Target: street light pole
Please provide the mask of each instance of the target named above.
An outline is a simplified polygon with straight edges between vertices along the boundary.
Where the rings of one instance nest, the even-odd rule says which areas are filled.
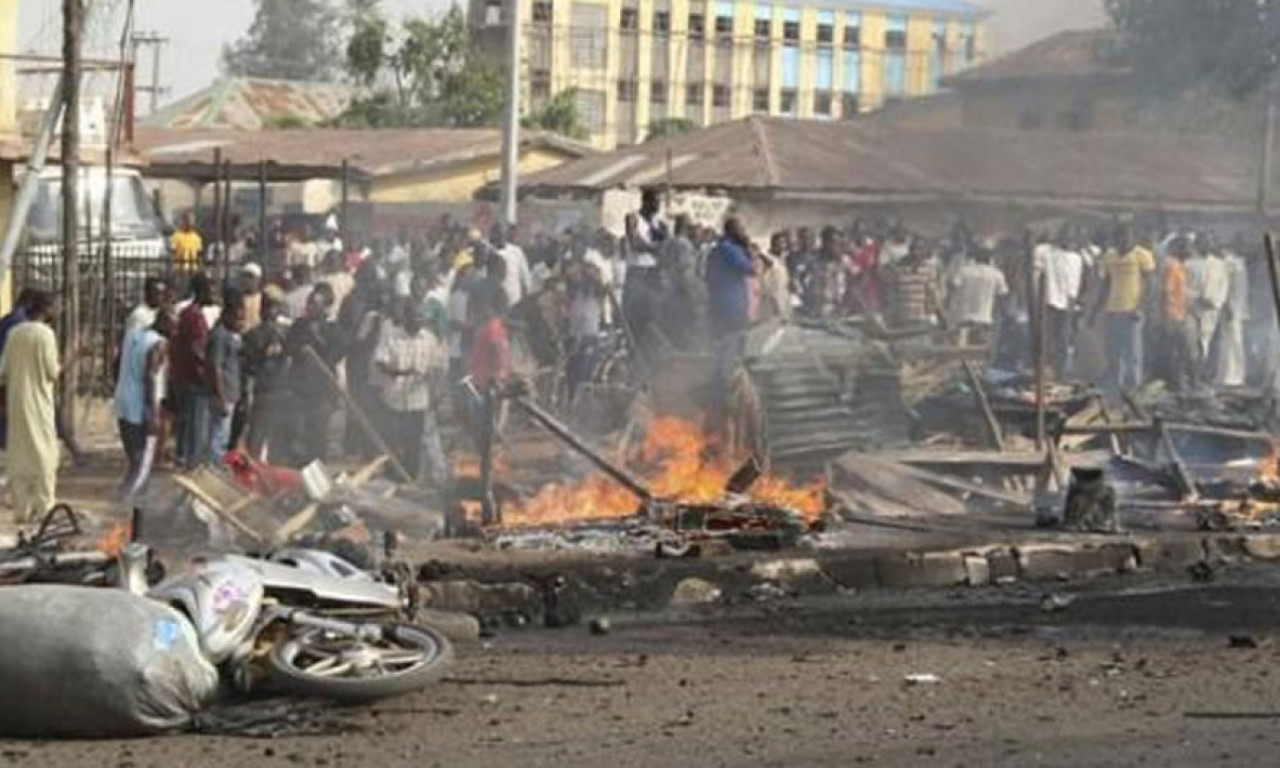
[[[520,117],[521,38],[520,0],[509,0],[507,55],[507,88],[503,127],[501,197],[502,219],[507,225],[516,225],[518,218],[518,177]]]

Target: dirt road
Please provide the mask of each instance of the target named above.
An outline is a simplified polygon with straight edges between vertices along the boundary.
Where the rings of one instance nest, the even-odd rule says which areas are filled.
[[[324,711],[290,727],[322,731],[261,739],[216,735],[186,735],[144,741],[93,743],[6,743],[0,747],[0,764],[68,766],[420,766],[852,766],[1186,766],[1274,764],[1280,741],[1280,651],[1270,638],[1280,629],[1273,576],[1261,573],[1209,588],[1133,595],[1085,594],[1059,613],[1046,613],[1033,592],[879,595],[802,604],[785,601],[723,612],[619,621],[609,636],[591,636],[583,626],[561,631],[514,631],[462,652],[447,681],[432,690],[366,710]],[[938,682],[907,683],[908,675],[936,675]]]

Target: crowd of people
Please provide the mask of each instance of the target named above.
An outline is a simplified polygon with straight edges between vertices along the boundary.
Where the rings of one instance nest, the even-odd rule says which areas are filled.
[[[187,220],[174,235],[172,272],[147,280],[142,300],[129,314],[120,343],[115,408],[128,468],[120,492],[128,497],[144,488],[153,467],[169,462],[185,470],[224,460],[230,451],[292,467],[329,458],[336,414],[346,413],[342,452],[372,456],[388,447],[411,476],[447,483],[442,421],[456,418],[461,434],[489,439],[494,393],[517,375],[551,373],[552,389],[569,407],[601,370],[605,350],[624,349],[632,382],[642,386],[670,350],[708,352],[715,362],[716,386],[708,412],[717,412],[752,324],[771,321],[829,324],[856,317],[867,327],[947,336],[959,345],[989,347],[990,364],[1016,371],[1031,367],[1038,327],[1052,376],[1095,381],[1114,392],[1130,390],[1157,376],[1184,393],[1272,380],[1278,346],[1268,282],[1242,240],[1226,245],[1210,231],[1143,231],[1118,223],[1092,232],[1066,224],[1057,231],[996,238],[976,236],[959,224],[944,238],[926,239],[898,223],[857,221],[846,227],[798,228],[774,232],[763,245],[751,238],[743,222],[731,216],[716,230],[664,212],[657,194],[647,193],[620,233],[580,228],[527,236],[498,224],[484,231],[444,220],[421,236],[344,244],[332,218],[320,240],[291,238],[262,263],[251,260],[252,248],[237,248],[230,275],[212,279],[220,261]],[[28,289],[0,324],[0,382],[7,390],[7,429],[10,481],[25,517],[53,503],[59,440],[72,440],[57,420],[54,396],[60,369],[51,324],[58,311],[56,297]]]

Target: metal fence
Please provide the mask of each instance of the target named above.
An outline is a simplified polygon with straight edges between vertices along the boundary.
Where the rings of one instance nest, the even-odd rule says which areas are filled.
[[[79,259],[79,285],[83,314],[89,316],[94,305],[107,303],[108,294],[114,294],[115,303],[131,307],[141,299],[146,278],[155,276],[166,277],[180,282],[189,275],[176,274],[170,255],[152,245],[138,245],[118,244],[111,248],[111,275],[107,274],[105,259],[100,248],[91,253],[81,252]],[[63,260],[57,243],[24,248],[15,255],[13,267],[15,289],[29,287],[58,292],[63,290]]]

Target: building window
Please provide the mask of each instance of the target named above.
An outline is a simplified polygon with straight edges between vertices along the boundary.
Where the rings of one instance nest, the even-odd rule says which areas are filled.
[[[857,117],[860,111],[859,99],[858,95],[850,93],[846,93],[842,95],[842,115],[844,119],[853,119]]]
[[[501,0],[486,0],[484,7],[484,26],[498,26],[502,24],[503,15],[502,4]]]
[[[638,30],[638,12],[636,8],[623,8],[621,11],[619,27],[621,31],[634,31]]]
[[[846,25],[844,31],[844,37],[843,44],[845,48],[852,49],[856,49],[860,48],[861,42],[861,27],[858,23],[857,25]]]
[[[717,15],[715,18],[715,33],[718,38],[731,38],[733,33],[733,18],[730,16],[725,16]]]
[[[799,21],[791,20],[786,20],[783,26],[783,37],[786,42],[798,42],[800,35],[800,26]]]
[[[755,19],[755,36],[757,40],[768,41],[771,37],[771,21],[767,19]]]
[[[607,10],[605,6],[588,3],[573,3],[571,10],[571,24],[572,32],[570,36],[571,63],[574,68],[589,69],[604,69],[606,60],[607,40],[605,29],[607,16]]]
[[[766,88],[758,88],[753,91],[753,112],[766,115],[769,111],[769,90]]]
[[[1089,130],[1093,123],[1093,102],[1088,97],[1082,96],[1074,100],[1069,109],[1062,112],[1058,117],[1058,124],[1060,128],[1074,132],[1081,132]]]
[[[667,82],[664,80],[658,80],[656,79],[651,82],[650,102],[654,104],[666,104],[668,100],[667,87]]]
[[[906,31],[891,30],[886,32],[885,41],[886,48],[894,50],[905,50],[906,46]]]
[[[702,40],[705,35],[705,16],[702,14],[690,14],[688,20],[688,35],[691,40]]]
[[[722,85],[713,85],[713,100],[712,98],[713,107],[720,108],[728,108],[730,105],[730,90],[728,86]]]
[[[533,70],[530,77],[530,96],[535,102],[544,100],[550,98],[550,84],[551,80],[549,71],[544,69]]]
[[[532,21],[536,24],[551,24],[553,19],[553,6],[551,2],[546,2],[541,0],[532,4]]]
[[[634,80],[619,80],[617,83],[617,101],[629,103],[636,101],[637,85]]]
[[[670,11],[655,11],[653,21],[654,34],[667,34],[670,30]]]
[[[690,84],[686,86],[686,102],[687,106],[700,108],[703,104],[704,98],[704,90],[702,84]]]
[[[830,91],[816,91],[814,97],[814,111],[816,115],[823,117],[830,117],[832,110],[832,95]]]
[[[576,105],[581,120],[586,127],[593,132],[600,132],[604,126],[605,101],[603,91],[581,89],[576,91]]]
[[[797,91],[793,89],[783,89],[780,95],[780,112],[785,115],[795,115],[797,102]]]
[[[816,39],[819,44],[831,45],[834,41],[834,13],[830,11],[820,11],[818,15],[816,31]]]

